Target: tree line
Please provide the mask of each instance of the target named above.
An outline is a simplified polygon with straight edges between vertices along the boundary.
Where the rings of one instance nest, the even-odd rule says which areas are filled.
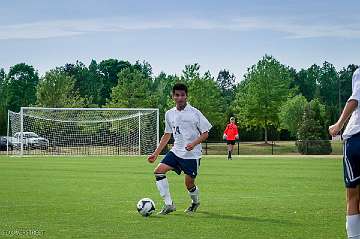
[[[163,133],[164,112],[174,106],[170,96],[172,87],[177,82],[183,82],[189,86],[189,102],[202,111],[214,127],[210,134],[210,140],[219,140],[230,116],[235,116],[239,127],[241,140],[287,140],[312,138],[305,133],[315,124],[319,132],[316,139],[327,139],[326,128],[330,123],[335,122],[351,93],[351,76],[358,66],[352,63],[338,71],[331,63],[325,62],[321,65],[313,65],[306,69],[297,70],[281,63],[272,56],[265,55],[255,64],[249,67],[242,80],[238,82],[235,76],[229,70],[223,69],[215,77],[208,71],[201,73],[199,64],[186,65],[180,75],[161,73],[157,75],[153,74],[151,65],[147,62],[138,61],[134,63],[125,60],[111,59],[103,60],[99,63],[94,60],[87,66],[79,61],[54,68],[46,72],[41,76],[33,66],[23,63],[12,66],[7,73],[2,67],[0,71],[0,135],[6,134],[8,110],[18,112],[22,106],[56,107],[98,107],[159,108],[160,112],[160,133]],[[304,122],[311,122],[310,125],[304,125]]]

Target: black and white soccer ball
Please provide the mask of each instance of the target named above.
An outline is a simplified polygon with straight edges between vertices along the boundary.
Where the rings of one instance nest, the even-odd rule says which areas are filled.
[[[155,204],[153,200],[149,198],[144,198],[140,200],[139,201],[137,204],[137,209],[140,214],[145,217],[150,216],[155,210]]]

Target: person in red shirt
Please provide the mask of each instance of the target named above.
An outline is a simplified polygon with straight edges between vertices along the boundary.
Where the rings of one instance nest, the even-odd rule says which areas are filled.
[[[232,158],[232,153],[234,145],[235,145],[236,139],[239,139],[238,131],[237,127],[235,123],[235,118],[233,117],[230,118],[230,122],[227,126],[224,132],[223,138],[226,140],[228,147],[228,160],[231,160]]]

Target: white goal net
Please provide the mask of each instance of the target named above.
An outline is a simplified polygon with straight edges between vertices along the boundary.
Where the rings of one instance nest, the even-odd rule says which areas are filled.
[[[148,154],[154,151],[159,141],[159,113],[158,109],[136,109],[114,108],[52,108],[22,107],[19,113],[8,111],[8,153],[22,155],[37,155],[41,154],[46,155],[143,155]]]

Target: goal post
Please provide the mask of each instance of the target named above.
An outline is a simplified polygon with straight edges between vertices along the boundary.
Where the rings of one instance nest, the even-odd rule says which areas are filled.
[[[8,131],[7,135],[9,143],[8,150],[8,154],[25,155],[144,155],[152,153],[156,148],[159,142],[159,110],[152,108],[54,108],[32,107],[22,107],[19,113],[8,111]]]

